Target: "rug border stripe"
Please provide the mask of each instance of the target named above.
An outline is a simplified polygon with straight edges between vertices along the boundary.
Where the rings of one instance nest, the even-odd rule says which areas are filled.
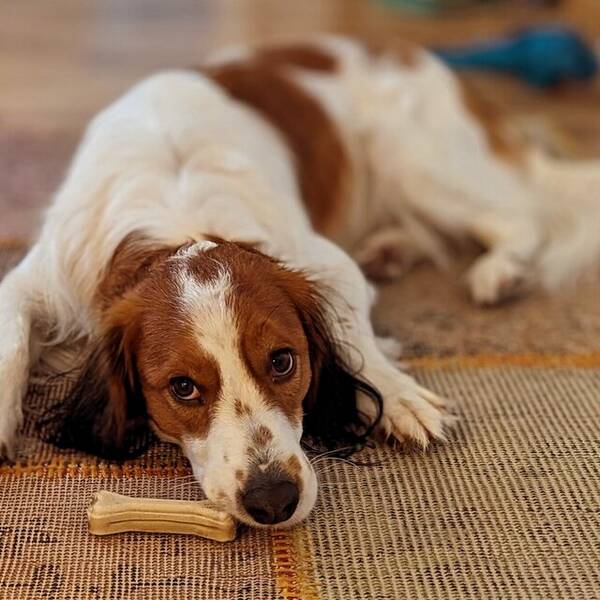
[[[272,563],[278,597],[282,600],[322,600],[314,575],[314,555],[311,550],[312,544],[305,524],[301,524],[289,530],[275,530],[271,531],[272,551]]]
[[[0,478],[18,478],[31,476],[42,479],[55,479],[78,478],[94,480],[123,479],[149,477],[174,477],[187,476],[192,474],[191,468],[184,466],[162,467],[151,467],[132,464],[117,464],[99,463],[91,461],[89,463],[81,462],[75,463],[58,460],[54,460],[49,463],[27,464],[0,465]]]
[[[578,354],[546,354],[542,353],[492,354],[459,355],[445,356],[426,356],[402,359],[403,363],[412,368],[427,370],[443,369],[488,368],[513,367],[530,368],[572,368],[591,369],[600,367],[600,352],[591,352]]]

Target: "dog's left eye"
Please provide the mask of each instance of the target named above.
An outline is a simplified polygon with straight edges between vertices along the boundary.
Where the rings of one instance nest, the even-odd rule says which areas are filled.
[[[196,384],[192,379],[185,377],[177,377],[170,380],[170,390],[174,397],[178,400],[187,402],[201,400],[201,395]]]
[[[290,375],[294,369],[295,365],[294,357],[292,351],[288,349],[282,349],[276,351],[271,354],[270,362],[272,375],[276,378],[281,378]]]

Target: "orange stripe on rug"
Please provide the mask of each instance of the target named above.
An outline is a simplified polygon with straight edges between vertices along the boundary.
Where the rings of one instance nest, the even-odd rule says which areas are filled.
[[[318,586],[314,578],[312,543],[305,525],[300,525],[290,530],[275,530],[271,532],[272,542],[272,561],[278,597],[282,600],[320,600]]]
[[[96,480],[120,479],[153,477],[178,477],[191,475],[192,471],[188,466],[163,467],[153,467],[128,464],[123,465],[93,462],[85,463],[71,463],[58,460],[43,464],[26,464],[0,465],[0,477],[10,477],[15,478],[31,476],[48,479],[55,479],[78,478]]]
[[[540,368],[600,368],[600,351],[582,354],[544,354],[528,353],[516,354],[462,355],[441,357],[431,356],[409,358],[402,360],[405,364],[415,368],[423,369],[470,368],[507,367]]]

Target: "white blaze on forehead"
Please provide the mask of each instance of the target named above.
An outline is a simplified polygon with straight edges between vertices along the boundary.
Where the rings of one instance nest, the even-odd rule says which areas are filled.
[[[178,250],[175,256],[178,258],[192,258],[197,255],[201,253],[217,247],[217,243],[207,240],[202,240],[187,246],[184,246]]]
[[[229,271],[223,267],[214,278],[203,282],[198,280],[186,269],[181,270],[178,277],[181,290],[181,298],[186,315],[192,324],[199,348],[213,358],[218,367],[221,381],[220,401],[234,402],[237,398],[250,407],[258,409],[266,407],[259,390],[250,373],[241,355],[239,323],[231,301],[234,285]]]
[[[205,281],[199,281],[185,266],[177,272],[177,278],[180,289],[183,307],[193,319],[198,318],[221,321],[230,308],[228,302],[232,285],[230,272],[226,268],[221,268],[215,277]]]

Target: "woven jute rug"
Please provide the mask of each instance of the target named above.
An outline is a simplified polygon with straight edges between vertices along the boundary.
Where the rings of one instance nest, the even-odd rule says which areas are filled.
[[[317,507],[306,523],[289,531],[269,532],[245,529],[235,542],[222,544],[186,536],[131,534],[96,539],[87,533],[86,508],[94,491],[108,489],[131,495],[189,499],[202,498],[183,456],[171,445],[155,443],[142,458],[121,464],[106,463],[85,455],[55,449],[37,439],[36,419],[46,404],[61,398],[70,382],[43,371],[31,379],[17,465],[0,465],[0,596],[1,600],[172,599],[216,600],[497,599],[592,600],[600,595],[600,285],[590,282],[573,293],[551,298],[537,296],[493,311],[471,308],[454,274],[441,275],[422,267],[404,282],[385,288],[375,317],[380,329],[399,334],[406,342],[407,362],[421,382],[453,400],[459,420],[450,440],[424,453],[404,452],[383,446],[364,451],[360,458],[376,464],[362,468],[338,461],[321,461],[317,467],[321,484]],[[22,252],[15,243],[5,243],[0,255],[1,272],[17,262]]]

